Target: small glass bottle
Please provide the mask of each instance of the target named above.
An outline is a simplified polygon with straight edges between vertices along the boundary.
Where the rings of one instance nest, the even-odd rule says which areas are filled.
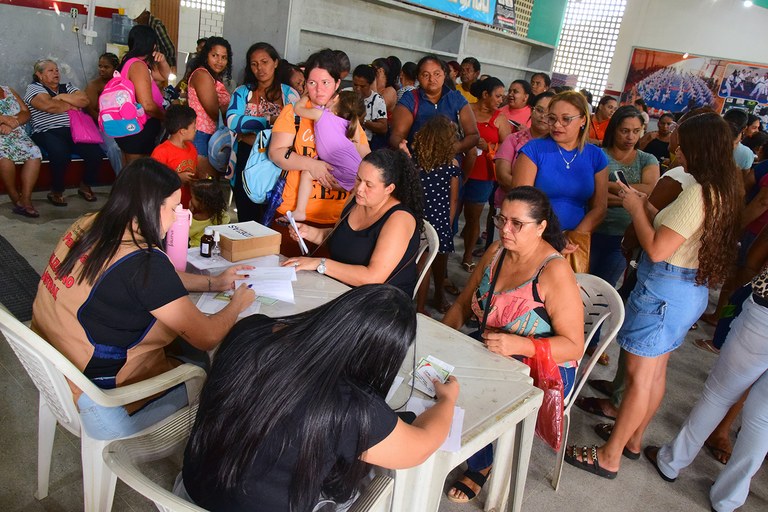
[[[214,243],[211,251],[211,255],[213,260],[217,260],[222,258],[221,256],[220,235],[219,231],[214,231],[213,235]]]
[[[210,258],[212,254],[212,250],[214,243],[213,229],[211,227],[207,227],[204,229],[204,233],[200,240],[200,255],[203,257]]]

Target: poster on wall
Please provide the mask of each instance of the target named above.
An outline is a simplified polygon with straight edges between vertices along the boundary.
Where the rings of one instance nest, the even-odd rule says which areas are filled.
[[[496,0],[408,0],[406,3],[417,5],[440,11],[489,25],[493,24],[494,17],[496,10]]]
[[[710,105],[719,113],[735,107],[768,119],[768,65],[640,48],[634,48],[621,99],[622,103],[629,104],[639,98],[644,99],[649,108],[649,114],[653,117],[658,117],[664,112],[684,112],[701,106]]]
[[[509,30],[512,34],[517,34],[517,25],[515,9],[515,0],[497,0],[495,12],[494,25]]]

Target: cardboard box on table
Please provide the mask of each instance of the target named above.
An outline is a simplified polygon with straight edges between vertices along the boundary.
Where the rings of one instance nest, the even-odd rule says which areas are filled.
[[[220,240],[221,256],[231,262],[236,262],[247,259],[273,254],[280,254],[281,234],[254,221],[217,226],[213,228],[220,233]]]

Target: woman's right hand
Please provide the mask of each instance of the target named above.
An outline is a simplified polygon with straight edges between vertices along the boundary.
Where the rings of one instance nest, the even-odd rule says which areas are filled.
[[[230,298],[230,302],[239,313],[243,311],[251,305],[254,301],[256,296],[254,291],[247,285],[243,284],[238,287]]]
[[[310,173],[312,177],[320,183],[325,189],[334,189],[338,184],[336,180],[330,172],[333,168],[330,164],[321,160],[313,160],[306,170]]]
[[[307,239],[311,233],[309,232],[314,228],[305,224],[300,222],[296,222],[296,225],[298,232],[302,239]],[[289,235],[292,240],[298,242],[299,238],[294,229],[288,229]]]
[[[458,381],[455,376],[450,376],[444,384],[438,380],[434,380],[433,384],[435,388],[436,396],[437,400],[447,400],[454,404],[455,404],[459,394],[460,387]]]

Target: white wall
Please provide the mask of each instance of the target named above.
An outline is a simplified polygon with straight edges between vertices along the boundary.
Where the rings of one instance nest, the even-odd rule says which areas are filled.
[[[728,59],[759,63],[768,63],[768,9],[759,7],[743,8],[741,0],[628,0],[607,84],[608,90],[621,90],[625,81],[633,46]]]

